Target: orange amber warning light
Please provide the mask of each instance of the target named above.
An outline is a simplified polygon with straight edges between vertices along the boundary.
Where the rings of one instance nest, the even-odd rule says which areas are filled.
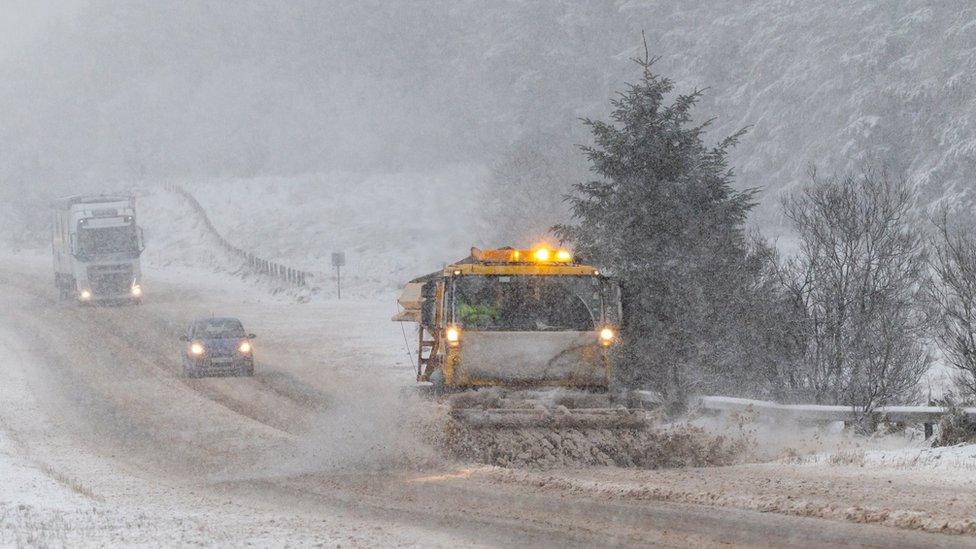
[[[545,263],[553,262],[560,263],[570,263],[573,261],[573,257],[571,253],[564,249],[554,249],[542,244],[534,247],[531,256],[536,262]]]
[[[495,249],[484,249],[472,248],[472,256],[479,261],[505,263],[573,263],[573,255],[565,249],[556,249],[544,244],[539,244],[530,249],[513,249],[509,248]]]

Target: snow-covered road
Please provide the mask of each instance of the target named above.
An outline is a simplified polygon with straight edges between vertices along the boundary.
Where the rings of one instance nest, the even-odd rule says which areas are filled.
[[[735,502],[636,496],[605,489],[620,482],[646,488],[683,482],[692,490],[719,490],[709,479],[735,477],[735,469],[652,474],[629,471],[522,473],[444,461],[401,427],[405,417],[416,410],[398,396],[413,376],[397,326],[389,324],[393,301],[315,302],[301,305],[244,294],[248,289],[157,273],[147,279],[148,298],[145,306],[81,308],[56,301],[45,258],[3,256],[0,269],[0,544],[75,545],[134,544],[165,546],[177,544],[257,545],[462,546],[588,546],[641,545],[696,546],[968,546],[974,539],[847,522],[770,513]],[[186,380],[180,376],[177,334],[192,317],[212,313],[238,315],[258,335],[256,377]]]

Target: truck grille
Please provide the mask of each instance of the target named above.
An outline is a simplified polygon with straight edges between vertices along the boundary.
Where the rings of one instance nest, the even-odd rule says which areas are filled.
[[[89,266],[88,271],[89,283],[94,294],[113,294],[128,293],[133,281],[132,267],[128,264],[121,265],[103,265]]]

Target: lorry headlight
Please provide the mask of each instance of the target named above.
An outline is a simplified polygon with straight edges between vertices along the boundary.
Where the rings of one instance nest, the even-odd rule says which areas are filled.
[[[80,292],[79,297],[82,301],[86,301],[91,299],[92,298],[92,294],[90,290],[85,289]]]
[[[450,346],[455,346],[459,345],[460,337],[460,329],[455,326],[450,326],[446,328],[445,336],[447,341]]]
[[[198,356],[203,354],[204,348],[202,344],[194,342],[190,346],[190,353]]]
[[[605,346],[610,345],[615,340],[616,336],[615,330],[610,327],[605,327],[600,330],[599,337],[600,343]]]
[[[137,297],[142,295],[142,290],[140,286],[138,285],[133,285],[131,289],[131,293],[132,295]]]
[[[252,349],[251,345],[248,341],[244,341],[239,345],[239,350],[240,352],[245,354],[250,353]]]

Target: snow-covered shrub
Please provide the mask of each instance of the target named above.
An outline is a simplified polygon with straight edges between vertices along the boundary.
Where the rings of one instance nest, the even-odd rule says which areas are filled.
[[[950,446],[962,443],[976,443],[976,419],[964,413],[962,409],[956,406],[950,406],[939,422],[939,433],[933,444],[935,446]]]
[[[953,369],[955,385],[961,393],[971,398],[976,396],[976,338],[973,333],[973,327],[976,323],[976,231],[955,219],[950,220],[949,211],[945,208],[935,222],[936,234],[932,245],[933,253],[930,263],[935,276],[935,282],[932,286],[932,296],[939,313],[938,318],[936,338],[947,363]]]
[[[791,379],[795,392],[817,403],[853,405],[864,411],[862,429],[872,428],[870,414],[875,407],[894,402],[909,402],[932,361],[926,340],[932,319],[927,290],[929,286],[926,243],[914,213],[919,195],[907,178],[891,176],[887,171],[867,169],[862,174],[822,178],[813,173],[811,184],[786,196],[783,202],[784,213],[799,237],[799,252],[784,265],[783,278],[805,319],[803,338],[805,351]]]

